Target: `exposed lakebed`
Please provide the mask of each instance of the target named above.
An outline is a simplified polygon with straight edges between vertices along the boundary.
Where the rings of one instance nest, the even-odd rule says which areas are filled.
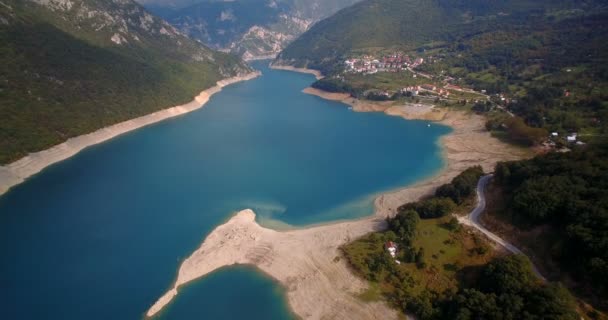
[[[284,224],[298,226],[359,217],[373,213],[373,196],[381,192],[418,181],[437,172],[443,165],[438,139],[450,128],[421,121],[408,121],[378,113],[356,113],[339,103],[304,94],[300,91],[314,81],[314,76],[269,69],[261,62],[254,64],[265,75],[256,79],[224,88],[203,109],[138,130],[85,150],[74,157],[52,166],[0,197],[0,248],[4,255],[0,267],[0,282],[4,293],[0,302],[1,318],[18,319],[60,318],[65,319],[138,319],[171,284],[181,260],[191,253],[212,229],[227,219],[232,212],[246,208],[255,209],[262,224],[280,227]],[[272,281],[247,268],[227,268],[190,285],[160,317],[170,320],[208,316],[214,319],[232,319],[240,315],[252,319],[284,319],[290,317],[284,302],[276,303],[280,291]],[[247,299],[247,308],[237,308]]]

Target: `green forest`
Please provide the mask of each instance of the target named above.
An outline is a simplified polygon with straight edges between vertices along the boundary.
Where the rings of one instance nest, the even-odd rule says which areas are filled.
[[[533,1],[529,0],[479,1],[366,0],[319,23],[288,47],[277,59],[281,63],[321,70],[328,77],[315,85],[322,90],[348,92],[356,96],[372,87],[361,87],[348,81],[337,81],[331,77],[343,71],[342,61],[353,55],[392,50],[425,57],[426,62],[416,70],[435,76],[431,81],[437,84],[450,78],[452,83],[488,93],[494,104],[510,110],[523,120],[512,122],[514,129],[507,132],[514,142],[526,145],[539,143],[550,132],[566,133],[579,132],[582,140],[588,142],[607,135],[608,125],[608,44],[605,40],[608,36],[608,7],[604,1]],[[544,131],[537,131],[528,128],[538,128]]]
[[[566,153],[552,153],[523,161],[499,163],[496,168],[495,183],[503,194],[505,206],[499,214],[509,222],[523,229],[528,229],[543,226],[551,226],[549,233],[545,238],[552,239],[549,245],[549,254],[556,262],[563,273],[576,281],[574,285],[579,293],[590,297],[604,309],[608,307],[608,224],[608,148],[605,143]]]
[[[390,304],[406,313],[414,313],[418,319],[514,319],[578,319],[575,300],[566,288],[557,283],[543,283],[532,271],[531,265],[526,257],[517,255],[502,256],[493,254],[483,240],[463,229],[455,218],[447,214],[458,210],[458,206],[465,209],[472,200],[477,182],[483,173],[480,167],[473,167],[460,174],[450,183],[440,187],[432,197],[400,207],[397,216],[388,220],[388,231],[373,233],[345,246],[342,250],[350,264],[357,273],[371,282],[370,290],[361,294],[361,298],[368,301],[383,298],[388,300]],[[393,259],[384,247],[390,242],[397,243],[398,252]]]
[[[228,55],[212,51],[182,36],[175,38],[155,34],[150,30],[134,29],[130,32],[139,39],[119,46],[114,45],[110,40],[113,30],[93,31],[94,21],[83,21],[71,16],[72,11],[62,13],[51,11],[29,2],[9,1],[10,7],[0,6],[0,13],[12,19],[6,24],[0,24],[0,57],[3,62],[0,66],[0,164],[6,164],[32,152],[39,151],[62,142],[71,137],[91,132],[102,127],[144,115],[165,108],[189,102],[199,92],[214,85],[215,81],[250,69],[238,59]],[[107,10],[119,18],[122,11],[143,13],[143,9],[134,3],[125,8],[92,0],[102,10]],[[157,18],[151,28],[162,28],[161,22]],[[199,54],[207,57],[195,58]],[[176,42],[182,44],[176,49]]]

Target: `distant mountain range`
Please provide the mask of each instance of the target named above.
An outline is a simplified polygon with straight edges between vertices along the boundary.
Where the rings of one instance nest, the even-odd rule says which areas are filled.
[[[295,39],[317,21],[329,16],[340,9],[358,2],[360,0],[247,0],[225,1],[200,0],[195,4],[188,6],[183,6],[194,1],[187,0],[183,1],[139,0],[151,10],[164,18],[177,28],[191,37],[200,41],[214,48],[234,53],[248,59],[273,56],[280,52],[285,46]]]
[[[518,27],[520,31],[529,27],[535,32],[535,25],[556,23],[563,20],[600,12],[606,8],[606,1],[596,0],[437,0],[366,0],[342,10],[329,18],[318,23],[287,47],[279,58],[283,63],[328,70],[336,57],[355,51],[370,48],[397,48],[406,50],[421,49],[440,46],[458,41],[465,42],[482,34],[488,34],[501,31],[500,28],[507,28],[509,33]],[[520,37],[525,34],[510,34],[515,37]]]
[[[486,94],[503,108],[520,117],[530,127],[526,136],[534,138],[535,127],[564,135],[568,133],[583,132],[586,140],[601,139],[608,135],[608,23],[608,2],[603,0],[364,0],[316,24],[287,47],[273,63],[320,70],[328,77],[316,83],[317,87],[341,91],[353,91],[353,84],[343,77],[346,59],[368,56],[383,57],[397,53],[424,58],[424,63],[415,67],[415,71],[425,75],[426,81],[442,86],[447,83],[468,87]],[[488,127],[496,130],[504,123],[498,120]],[[547,136],[536,134],[536,141],[543,141]],[[369,74],[365,78],[387,81]]]
[[[238,58],[212,50],[190,39],[165,21],[152,15],[140,5],[131,0],[1,0],[0,5],[0,146],[0,163],[5,163],[62,142],[71,137],[94,131],[99,128],[189,101],[202,90],[212,86],[220,79],[251,71],[249,67]]]

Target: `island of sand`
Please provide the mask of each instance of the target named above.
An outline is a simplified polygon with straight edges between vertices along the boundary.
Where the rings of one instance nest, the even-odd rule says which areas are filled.
[[[212,95],[222,90],[223,87],[242,81],[250,80],[261,75],[260,71],[256,71],[247,74],[226,79],[217,82],[216,85],[203,91],[190,102],[186,104],[165,109],[140,117],[126,121],[103,128],[91,133],[71,138],[60,144],[43,151],[32,153],[23,158],[5,166],[0,166],[0,196],[14,186],[21,183],[26,179],[39,172],[48,166],[73,156],[85,148],[108,140],[120,135],[160,121],[194,111],[204,106],[209,100]]]
[[[254,211],[245,210],[238,213],[226,223],[216,228],[195,252],[181,264],[174,286],[158,300],[146,313],[149,318],[159,313],[177,294],[181,286],[220,268],[236,264],[252,265],[269,275],[286,288],[288,303],[295,314],[304,319],[399,319],[399,313],[382,302],[366,303],[355,296],[367,288],[366,282],[355,276],[341,257],[340,247],[368,233],[385,229],[385,217],[394,215],[399,206],[429,194],[467,168],[474,165],[480,165],[487,171],[492,171],[498,161],[515,160],[530,156],[529,151],[505,144],[494,138],[484,129],[484,117],[460,112],[446,112],[441,123],[453,127],[453,131],[441,139],[447,165],[437,176],[413,186],[382,195],[375,200],[375,214],[360,220],[330,224],[302,229],[286,231],[277,231],[262,227],[256,223]]]

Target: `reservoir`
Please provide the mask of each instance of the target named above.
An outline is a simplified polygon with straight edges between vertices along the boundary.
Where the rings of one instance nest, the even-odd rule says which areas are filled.
[[[0,249],[3,255],[0,265],[0,319],[141,319],[151,305],[171,286],[181,261],[197,248],[212,229],[228,219],[234,211],[253,208],[261,224],[276,228],[287,228],[361,217],[373,213],[373,198],[382,192],[419,181],[436,173],[443,165],[438,139],[451,130],[447,127],[422,121],[408,121],[378,113],[355,113],[342,104],[301,93],[315,78],[310,75],[268,69],[264,61],[253,65],[264,73],[262,77],[230,86],[214,96],[205,107],[189,114],[152,125],[89,148],[69,159],[52,166],[0,197]],[[280,288],[271,280],[248,267],[234,267],[221,270],[184,288],[176,300],[158,317],[168,319],[292,319]]]

